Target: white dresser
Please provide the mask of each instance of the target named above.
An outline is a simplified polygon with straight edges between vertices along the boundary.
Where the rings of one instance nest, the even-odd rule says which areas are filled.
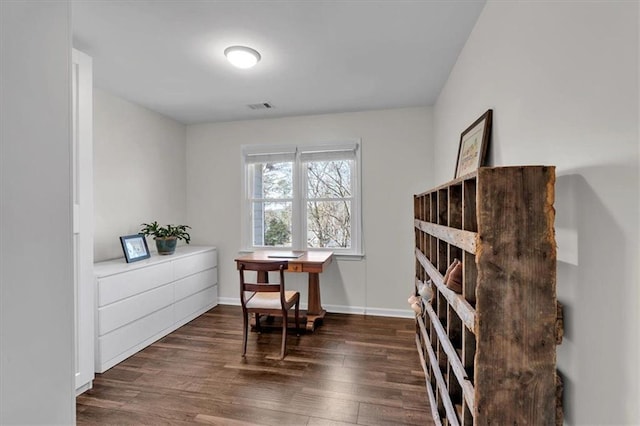
[[[179,246],[173,255],[161,256],[154,253],[149,259],[128,264],[123,259],[94,263],[94,270],[97,280],[97,303],[95,361],[95,371],[101,373],[217,305],[218,292],[217,279],[217,252],[215,247]]]

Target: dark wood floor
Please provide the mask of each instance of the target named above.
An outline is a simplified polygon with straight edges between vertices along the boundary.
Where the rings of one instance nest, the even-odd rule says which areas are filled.
[[[293,332],[288,341],[288,354],[284,361],[278,360],[281,334],[279,328],[250,334],[246,359],[241,358],[242,324],[240,307],[218,306],[104,373],[96,375],[93,388],[77,398],[77,424],[114,424],[183,425],[198,423],[220,425],[433,425],[414,338],[414,320],[328,313],[323,325],[313,333],[303,333],[299,338]]]

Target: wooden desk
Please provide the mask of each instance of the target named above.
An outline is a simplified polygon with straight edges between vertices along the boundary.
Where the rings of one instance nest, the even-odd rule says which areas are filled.
[[[326,311],[322,308],[319,281],[319,275],[327,265],[331,263],[333,257],[333,253],[324,251],[321,252],[311,251],[304,252],[303,256],[296,258],[276,258],[268,256],[284,252],[282,250],[269,250],[265,251],[258,251],[238,257],[234,261],[270,262],[288,260],[288,272],[299,272],[308,273],[308,308],[306,314],[307,321],[306,325],[306,329],[310,331],[314,331],[316,321],[324,318]],[[266,272],[258,273],[258,282],[268,282],[268,275]]]

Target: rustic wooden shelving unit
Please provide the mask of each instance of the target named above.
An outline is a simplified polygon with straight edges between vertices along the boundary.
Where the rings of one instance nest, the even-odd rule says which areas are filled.
[[[562,409],[558,391],[561,387],[556,370],[556,345],[561,338],[556,290],[556,249],[554,231],[554,196],[555,168],[551,165],[483,168],[414,197],[415,225],[416,290],[429,279],[434,283],[434,296],[431,303],[422,300],[422,314],[416,317],[416,343],[424,371],[427,390],[436,424],[452,425],[517,424],[545,425],[562,423]],[[463,263],[463,286],[461,295],[446,288],[442,277],[455,257]]]

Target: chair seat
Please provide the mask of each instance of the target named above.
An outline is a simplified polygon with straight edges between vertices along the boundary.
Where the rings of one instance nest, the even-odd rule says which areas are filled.
[[[251,309],[281,309],[280,296],[280,292],[272,292],[268,293],[255,293],[246,303],[246,308]],[[291,303],[295,297],[297,293],[296,291],[285,291],[284,293],[286,302]]]

